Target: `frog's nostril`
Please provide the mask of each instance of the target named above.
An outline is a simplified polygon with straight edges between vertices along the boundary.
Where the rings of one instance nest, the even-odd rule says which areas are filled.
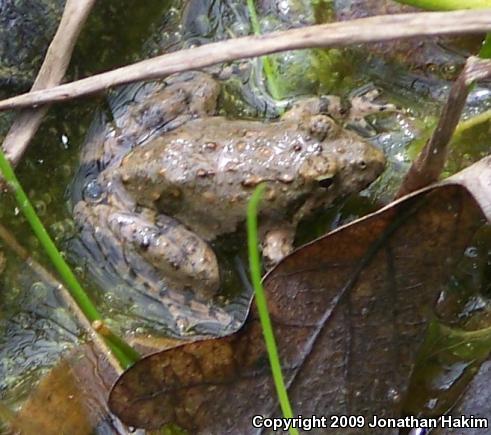
[[[148,250],[148,249],[150,245],[150,239],[148,235],[144,235],[140,241],[140,247],[144,250]]]
[[[328,176],[317,180],[320,187],[328,189],[326,188],[328,188],[332,185],[334,180],[332,176]]]
[[[367,163],[363,160],[362,160],[358,162],[358,164],[361,170],[362,169],[366,169],[367,167]]]

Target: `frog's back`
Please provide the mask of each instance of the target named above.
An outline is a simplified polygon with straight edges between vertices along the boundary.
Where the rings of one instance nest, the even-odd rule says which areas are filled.
[[[127,190],[142,205],[173,216],[206,239],[211,239],[220,234],[234,231],[239,223],[245,219],[247,203],[255,187],[262,182],[268,182],[266,202],[261,213],[274,220],[285,220],[287,212],[292,214],[314,190],[322,190],[322,195],[326,196],[327,192],[304,177],[302,171],[311,170],[316,158],[322,159],[327,168],[336,168],[339,153],[354,145],[358,145],[360,141],[340,130],[340,134],[329,140],[321,141],[295,123],[280,121],[268,123],[242,120],[227,120],[221,117],[212,117],[190,121],[179,128],[165,134],[133,151],[123,160],[119,174]]]

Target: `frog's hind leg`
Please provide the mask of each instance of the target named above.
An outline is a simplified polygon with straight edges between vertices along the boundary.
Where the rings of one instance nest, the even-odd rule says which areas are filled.
[[[216,256],[208,244],[177,221],[169,217],[160,215],[157,219],[152,219],[150,214],[136,214],[119,210],[105,204],[89,205],[81,201],[76,205],[74,212],[76,220],[80,222],[85,220],[84,225],[93,226],[95,239],[101,244],[110,245],[106,250],[111,251],[131,250],[139,255],[125,255],[124,257],[132,259],[133,264],[127,265],[136,274],[150,264],[157,270],[165,284],[176,290],[183,289],[191,290],[204,300],[215,294],[219,287],[219,270]],[[110,231],[102,232],[103,227],[108,227]],[[138,258],[142,259],[142,264],[138,264]]]
[[[343,101],[337,96],[328,95],[317,97],[313,97],[300,99],[293,104],[289,110],[285,112],[282,118],[288,120],[300,123],[315,117],[317,114],[320,120],[327,115],[342,123],[363,131],[371,132],[373,129],[365,119],[367,116],[383,112],[397,112],[401,110],[394,104],[379,102],[380,90],[369,85],[359,89],[354,93],[349,96],[349,102]]]
[[[215,115],[217,108],[217,102],[221,87],[219,83],[208,74],[196,70],[184,73],[171,75],[162,82],[152,84],[154,91],[147,90],[143,92],[144,96],[138,97],[126,104],[124,112],[121,108],[121,102],[113,114],[118,128],[123,133],[125,138],[140,137],[140,142],[144,142],[157,134],[161,134],[175,129],[192,119]],[[148,132],[145,136],[141,138],[141,131]]]
[[[322,114],[331,116],[336,119],[342,118],[344,114],[344,110],[341,103],[341,99],[337,96],[326,95],[326,96],[302,98],[292,104],[290,108],[283,114],[282,119],[296,122],[300,122],[313,116]]]

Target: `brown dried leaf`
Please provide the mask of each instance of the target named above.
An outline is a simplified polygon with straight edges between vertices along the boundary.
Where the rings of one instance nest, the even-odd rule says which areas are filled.
[[[450,270],[483,220],[481,209],[466,188],[450,181],[412,194],[375,213],[337,230],[299,249],[283,261],[265,277],[264,282],[286,380],[295,414],[308,415],[358,414],[396,417],[400,415],[402,400],[407,388],[416,353],[424,335],[432,304],[446,280]],[[110,409],[129,425],[155,429],[167,423],[174,423],[195,433],[255,433],[250,420],[256,414],[271,416],[278,413],[276,396],[270,375],[267,356],[256,314],[253,309],[242,331],[229,337],[192,343],[144,358],[122,375],[113,388],[109,401]],[[466,177],[457,181],[465,184]],[[392,428],[383,433],[394,433]],[[488,181],[488,198],[491,189]]]
[[[122,427],[109,413],[105,401],[107,390],[117,375],[101,354],[88,344],[79,348],[67,358],[63,360],[44,377],[25,403],[17,417],[13,429],[18,430],[24,435],[56,435],[60,434],[87,435],[94,433],[96,427],[108,434],[119,434]]]

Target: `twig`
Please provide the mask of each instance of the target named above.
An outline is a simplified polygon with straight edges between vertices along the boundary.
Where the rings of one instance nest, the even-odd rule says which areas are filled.
[[[421,152],[412,164],[402,183],[400,188],[395,198],[398,198],[424,187],[438,180],[446,161],[448,145],[456,128],[458,123],[472,85],[476,82],[483,79],[491,77],[491,61],[480,59],[476,57],[469,57],[464,68],[457,79],[452,86],[449,96],[442,111],[438,124],[430,138]]]
[[[31,90],[36,91],[55,86],[61,83],[69,64],[76,41],[96,0],[68,0],[65,7],[58,29],[49,47],[39,72]],[[48,110],[48,106],[33,110],[25,110],[16,117],[3,143],[3,148],[8,159],[16,166],[32,138],[35,134]]]
[[[0,239],[35,273],[47,284],[55,289],[62,299],[64,303],[72,313],[78,321],[79,325],[86,331],[96,345],[106,357],[111,365],[119,375],[122,371],[119,362],[115,359],[110,350],[102,338],[96,332],[90,323],[75,303],[66,288],[48,271],[39,263],[31,257],[29,253],[4,226],[0,224]]]
[[[474,11],[432,12],[378,16],[343,22],[311,26],[256,36],[249,36],[218,42],[163,55],[104,73],[42,91],[28,93],[0,101],[0,110],[8,110],[17,108],[34,107],[44,104],[63,101],[99,92],[115,86],[141,80],[157,79],[173,73],[210,66],[218,63],[270,54],[287,50],[322,47],[344,46],[368,42],[376,42],[415,37],[437,35],[480,33],[491,31],[491,9]]]

